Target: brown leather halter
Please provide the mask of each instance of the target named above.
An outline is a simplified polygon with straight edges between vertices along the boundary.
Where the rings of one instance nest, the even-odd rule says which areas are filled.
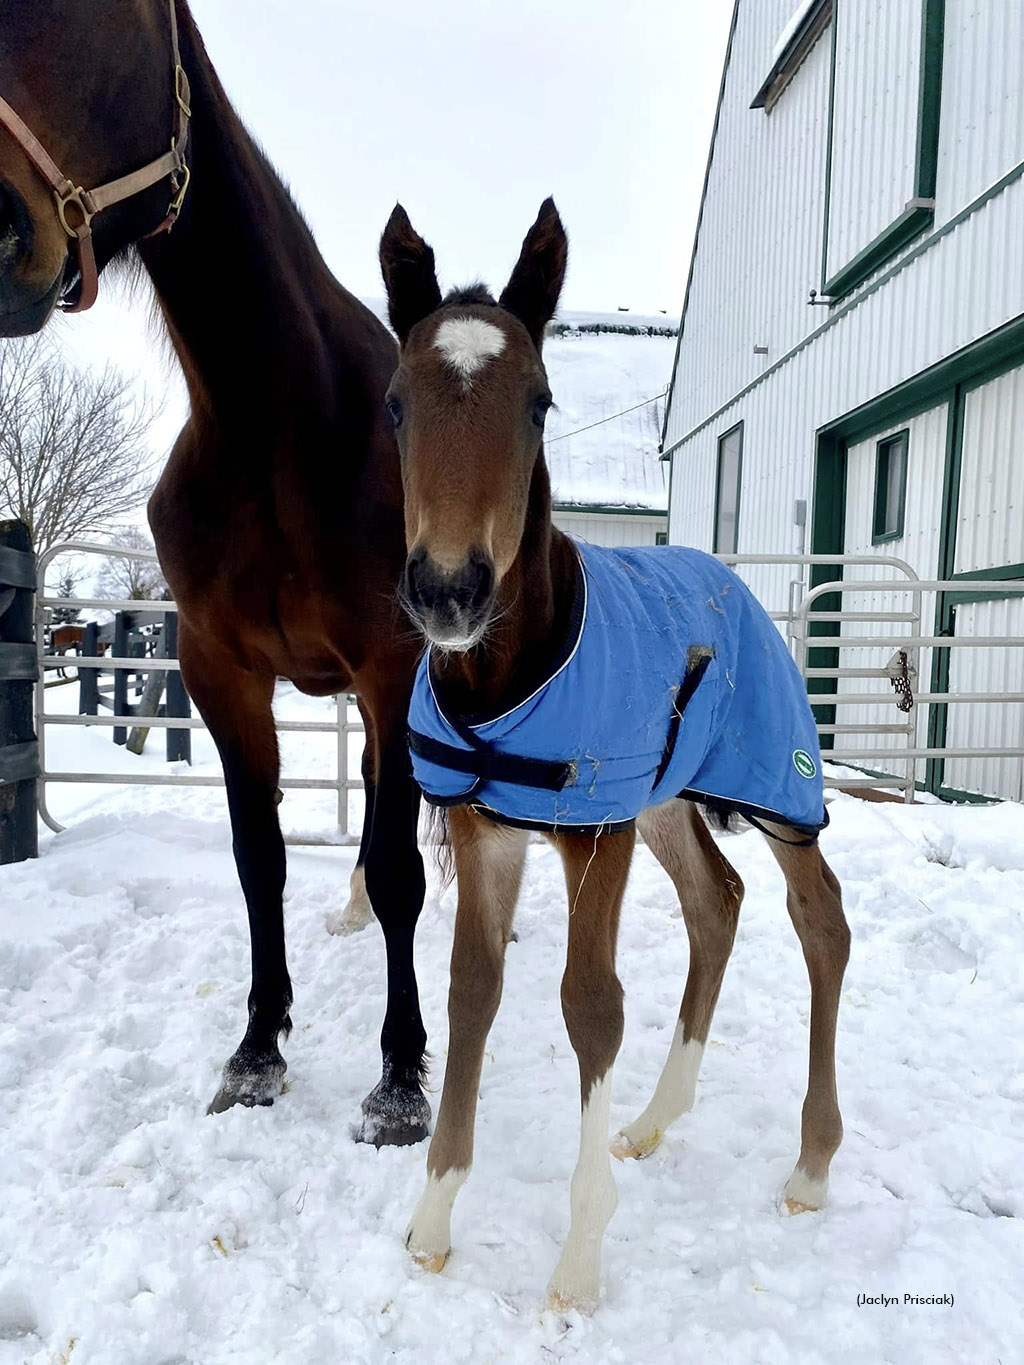
[[[53,190],[58,218],[67,235],[76,244],[81,284],[77,300],[73,303],[61,302],[58,306],[70,314],[85,311],[95,303],[98,292],[98,275],[92,238],[91,221],[96,214],[149,188],[164,178],[170,179],[173,194],[166,217],[150,236],[170,230],[179,215],[188,187],[190,174],[184,155],[191,112],[189,82],[180,60],[175,0],[169,0],[171,41],[174,67],[174,93],[177,110],[176,126],[171,141],[170,151],[140,169],[91,190],[85,190],[62,172],[26,124],[4,99],[0,96],[0,122],[14,138]],[[69,209],[76,220],[69,219]]]

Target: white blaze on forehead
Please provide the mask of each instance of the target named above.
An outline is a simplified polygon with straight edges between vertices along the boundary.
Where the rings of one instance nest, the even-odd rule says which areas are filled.
[[[491,358],[501,353],[505,346],[505,335],[498,326],[480,319],[463,317],[445,319],[439,326],[433,342],[434,346],[441,351],[449,365],[467,382]]]

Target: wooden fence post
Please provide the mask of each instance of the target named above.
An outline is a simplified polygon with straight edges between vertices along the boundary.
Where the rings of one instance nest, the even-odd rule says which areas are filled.
[[[39,772],[38,745],[33,726],[33,685],[38,675],[33,623],[33,596],[35,589],[35,563],[28,527],[18,521],[0,522],[0,865],[38,856],[36,780]]]
[[[179,671],[168,671],[166,678],[166,693],[165,716],[187,719],[191,716],[190,700]],[[166,732],[166,757],[168,762],[183,760],[190,764],[192,760],[191,745],[191,730],[168,728]],[[178,636],[178,612],[166,612],[163,619],[163,635],[166,658],[176,658],[178,654],[177,642]]]
[[[122,668],[115,668],[112,698],[114,715],[125,715],[129,714],[128,691],[128,671]],[[130,622],[129,614],[119,610],[115,615],[114,637],[112,649],[114,656],[126,657],[128,653],[128,642]],[[115,726],[112,733],[113,743],[125,746],[127,739],[127,727]]]

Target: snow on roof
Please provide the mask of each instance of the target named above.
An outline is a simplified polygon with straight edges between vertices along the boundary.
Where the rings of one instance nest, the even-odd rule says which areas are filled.
[[[671,337],[571,333],[546,338],[544,357],[555,405],[547,418],[545,449],[556,504],[594,504],[665,511],[667,507],[667,477],[658,452],[666,389],[674,355],[675,339]],[[620,313],[606,319],[624,323],[665,325],[665,319],[642,318]],[[579,322],[583,314],[563,316],[560,321]]]

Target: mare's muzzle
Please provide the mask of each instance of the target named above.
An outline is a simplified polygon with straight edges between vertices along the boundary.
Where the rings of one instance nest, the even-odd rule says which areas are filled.
[[[451,571],[445,570],[433,560],[422,545],[411,551],[406,563],[404,589],[406,604],[431,642],[449,650],[466,650],[478,643],[487,625],[495,600],[496,578],[491,558],[482,551],[472,550],[462,565]]]

